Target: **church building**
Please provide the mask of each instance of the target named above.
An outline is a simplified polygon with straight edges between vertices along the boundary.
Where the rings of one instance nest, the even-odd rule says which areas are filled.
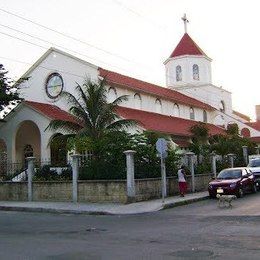
[[[75,120],[68,112],[69,108],[65,100],[59,97],[62,91],[67,91],[74,94],[76,83],[82,84],[86,78],[93,80],[106,77],[108,92],[108,100],[113,101],[117,96],[128,95],[129,99],[121,105],[117,111],[122,118],[139,120],[138,129],[161,132],[169,135],[175,145],[184,150],[189,145],[191,136],[189,129],[200,121],[207,124],[210,135],[223,133],[228,124],[237,124],[241,135],[248,137],[260,145],[260,109],[258,105],[257,122],[251,122],[249,117],[233,110],[231,93],[221,87],[215,86],[212,82],[211,59],[192,39],[186,31],[176,47],[164,62],[165,68],[166,82],[165,86],[160,86],[127,76],[114,71],[99,67],[55,48],[51,48],[37,60],[34,64],[23,76],[30,78],[20,86],[24,101],[15,107],[0,123],[0,160],[7,159],[12,162],[22,161],[29,156],[35,156],[38,160],[47,159],[55,160],[58,151],[49,145],[54,136],[65,133],[46,131],[46,128],[52,119]]]

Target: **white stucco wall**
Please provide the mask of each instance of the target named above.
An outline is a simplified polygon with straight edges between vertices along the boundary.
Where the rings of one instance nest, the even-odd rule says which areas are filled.
[[[185,84],[193,84],[197,85],[204,84],[211,84],[211,60],[203,56],[184,55],[186,56],[182,56],[168,59],[165,63],[166,75],[166,83],[167,87],[171,87],[178,86]],[[199,66],[199,80],[194,80],[193,77],[193,65],[196,64]],[[176,81],[176,68],[179,64],[180,65],[182,69],[182,81]]]
[[[22,84],[21,94],[24,99],[43,103],[47,103],[56,105],[65,110],[69,109],[64,100],[58,99],[51,99],[46,95],[45,86],[47,77],[52,73],[57,72],[62,76],[64,84],[64,90],[74,94],[76,83],[82,84],[86,78],[86,77],[91,79],[96,80],[98,76],[98,70],[95,66],[66,55],[59,51],[53,50],[43,61],[39,63],[37,67],[27,75],[31,78],[27,81]]]
[[[125,102],[120,105],[130,108],[137,109],[136,106],[136,102],[134,99],[135,94],[139,94],[141,98],[141,109],[145,111],[156,113],[158,113],[156,109],[156,105],[155,104],[158,97],[141,92],[137,92],[132,90],[120,87],[115,87],[117,95],[118,96],[124,95],[128,95],[128,101]],[[161,102],[162,106],[162,110],[161,114],[170,116],[174,116],[174,104],[178,104],[179,108],[180,115],[179,117],[186,119],[190,119],[190,106],[185,105],[180,103],[176,103],[172,101],[160,98],[159,98]],[[195,114],[195,120],[198,121],[203,121],[203,109],[193,107]],[[211,113],[210,111],[206,111],[209,119],[209,114]],[[109,100],[112,101],[111,97],[109,97]],[[108,85],[108,89],[110,88]]]
[[[210,105],[218,110],[219,110],[221,106],[221,102],[223,101],[225,106],[225,113],[229,115],[233,115],[232,102],[232,94],[228,91],[222,88],[217,87],[213,85],[204,85],[200,86],[190,85],[188,86],[178,87],[174,89],[180,92],[182,92],[181,93],[199,100],[205,103]]]

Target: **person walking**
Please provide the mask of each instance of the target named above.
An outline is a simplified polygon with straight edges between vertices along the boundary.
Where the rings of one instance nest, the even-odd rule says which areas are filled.
[[[186,176],[183,164],[178,171],[177,173],[178,177],[179,188],[180,192],[180,196],[183,197],[184,197],[187,190]]]

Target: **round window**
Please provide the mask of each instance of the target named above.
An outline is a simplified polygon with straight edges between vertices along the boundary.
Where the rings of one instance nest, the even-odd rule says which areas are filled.
[[[56,73],[54,73],[48,76],[46,83],[46,93],[48,97],[54,99],[58,97],[61,93],[63,89],[63,84],[64,86],[63,80],[60,74]]]

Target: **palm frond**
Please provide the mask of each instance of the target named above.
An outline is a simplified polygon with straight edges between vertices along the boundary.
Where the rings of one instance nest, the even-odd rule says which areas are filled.
[[[65,132],[71,133],[75,133],[81,129],[82,127],[81,128],[80,124],[69,121],[59,120],[52,120],[46,128],[45,131],[48,130],[54,131],[59,130]]]
[[[84,111],[84,109],[79,101],[75,96],[70,93],[66,91],[64,91],[61,93],[61,97],[67,100],[67,103],[73,106],[79,107],[83,109]]]
[[[117,98],[112,102],[113,104],[113,105],[117,106],[123,102],[124,101],[128,101],[129,95],[123,95],[121,96],[120,96]]]
[[[91,125],[91,121],[88,115],[88,112],[82,109],[83,108],[75,107],[71,107],[69,110],[70,113],[77,118],[77,119],[80,123],[81,124],[84,126],[85,125]]]
[[[51,144],[58,145],[61,143],[65,143],[64,142],[66,143],[68,139],[75,136],[75,134],[64,134],[66,135],[61,135],[55,136],[49,141],[47,146],[49,147]]]
[[[132,127],[136,127],[138,123],[138,121],[130,119],[121,119],[119,120],[118,120],[110,124],[107,128],[107,129],[112,130],[119,130],[126,129]]]

